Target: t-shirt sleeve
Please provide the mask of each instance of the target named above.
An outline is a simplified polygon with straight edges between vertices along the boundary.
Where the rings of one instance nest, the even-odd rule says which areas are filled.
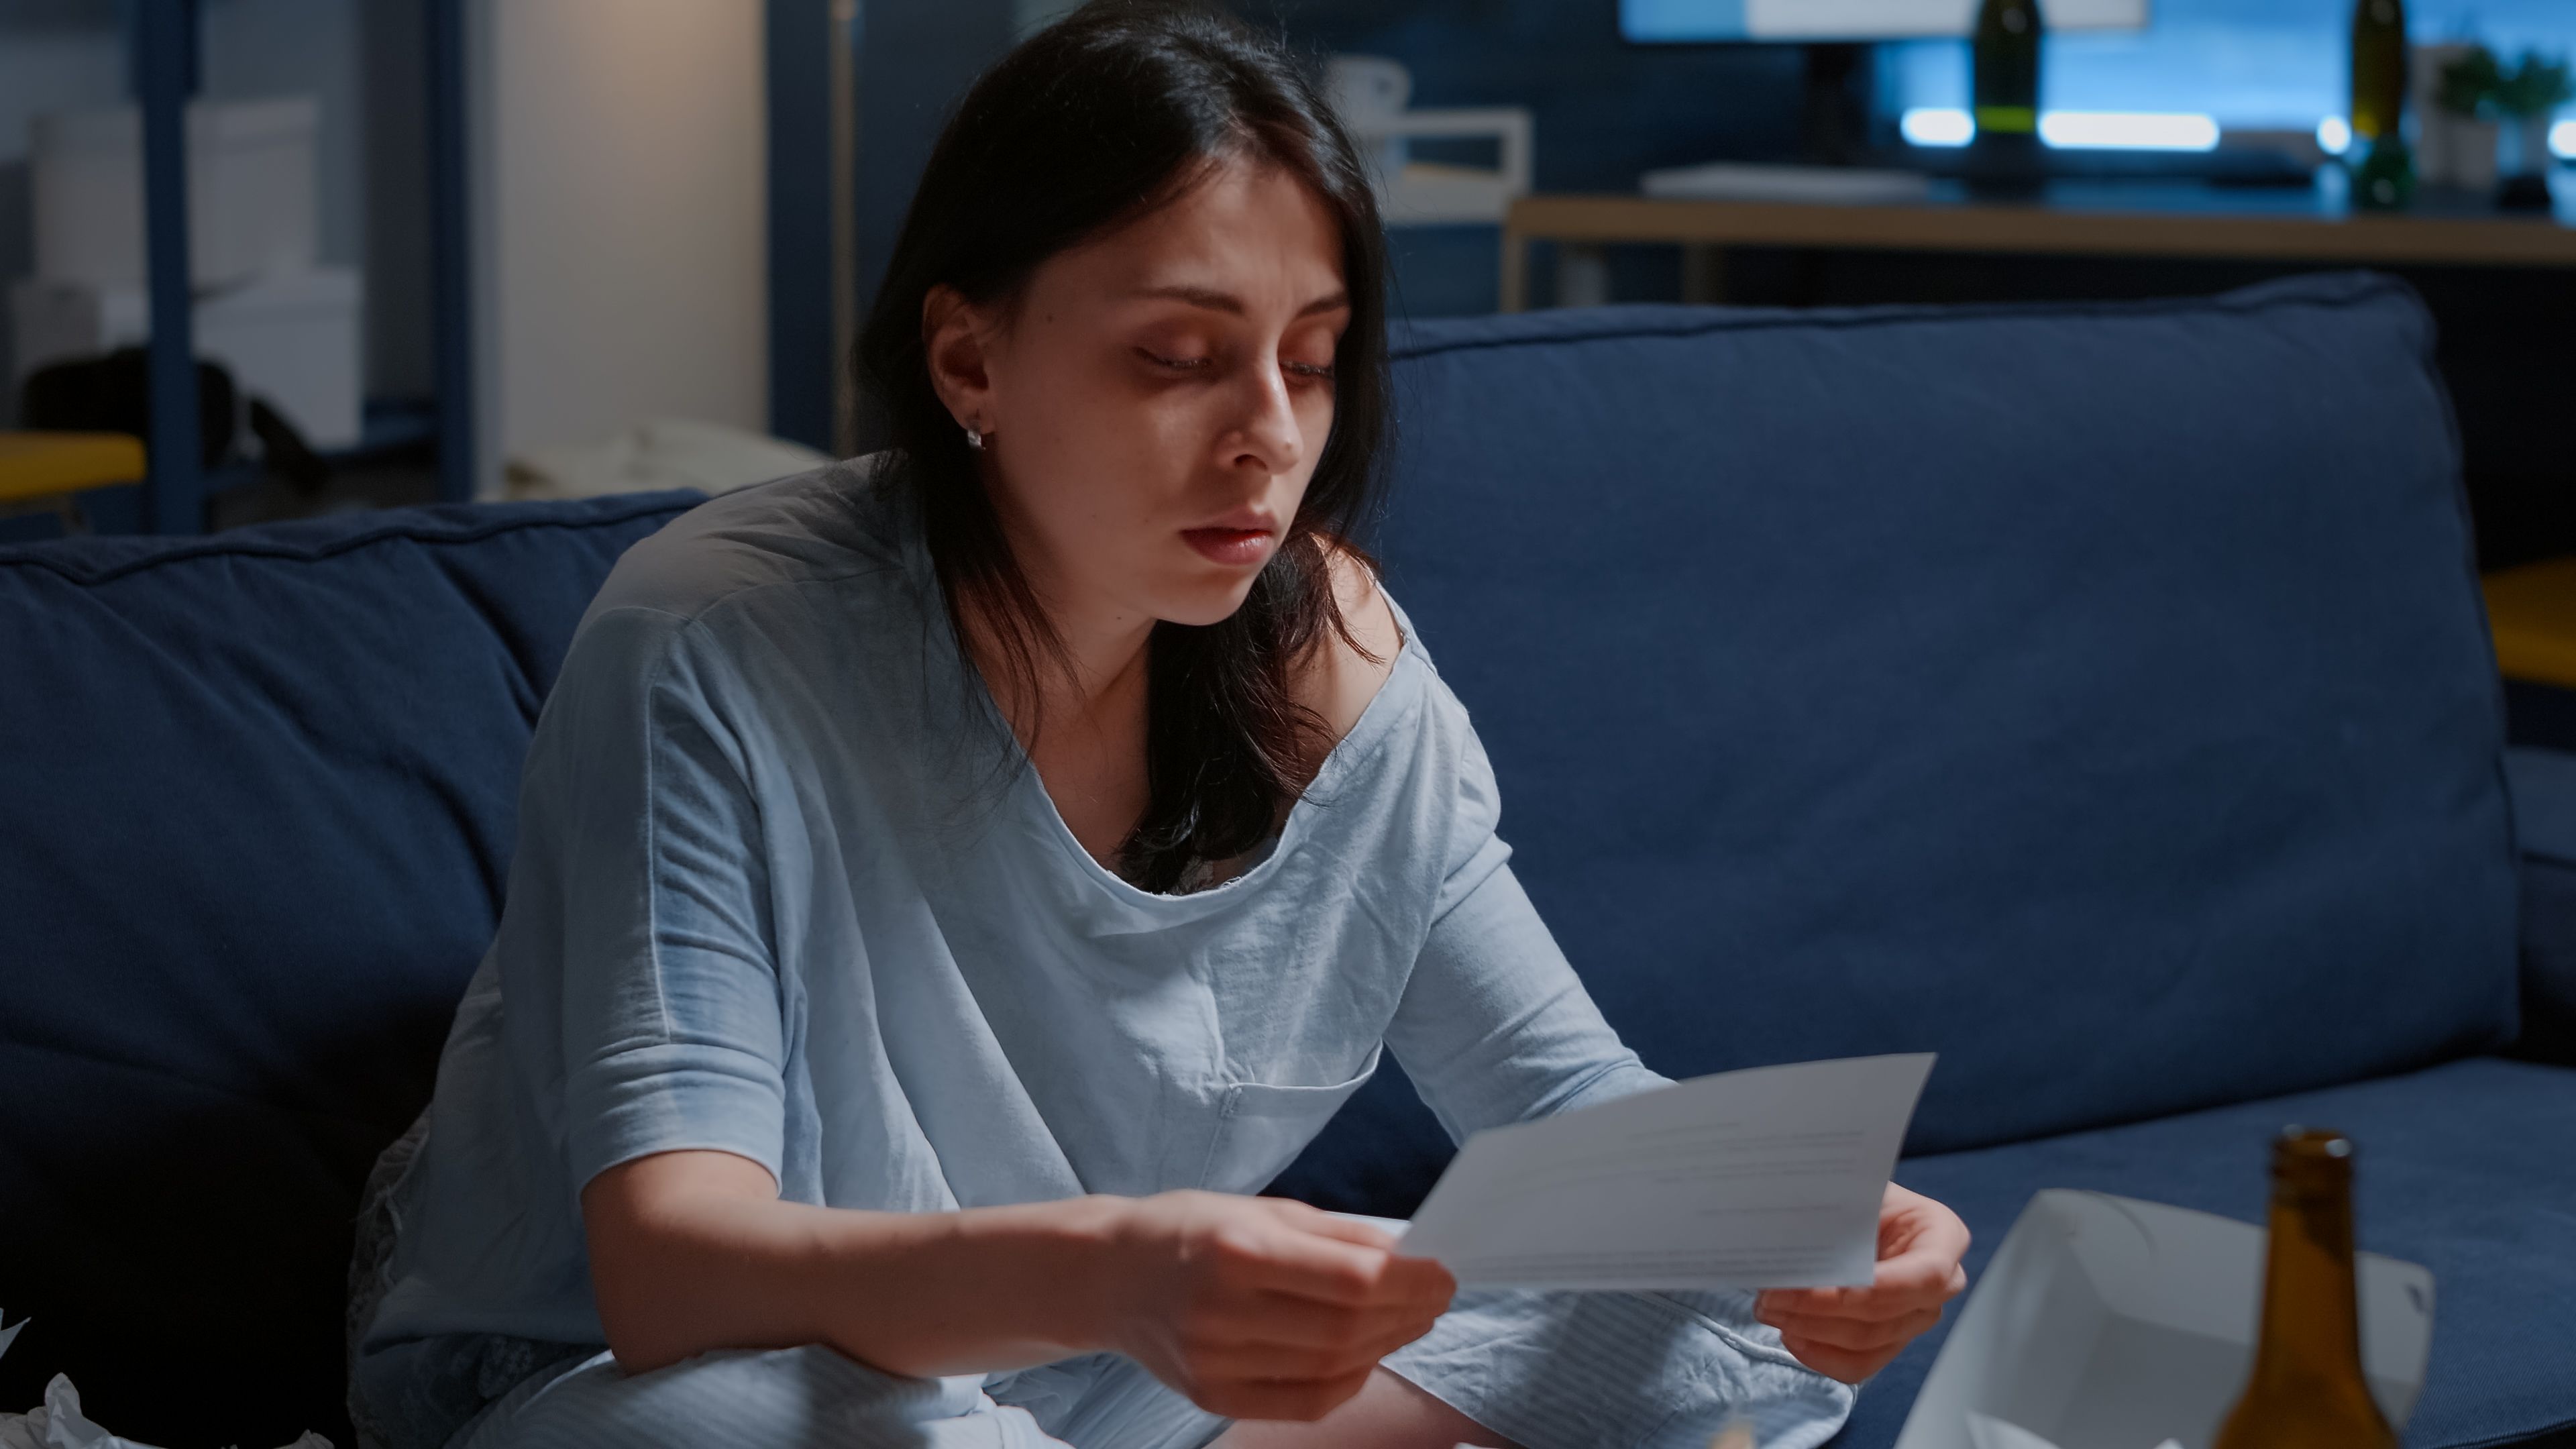
[[[1488,759],[1470,731],[1458,762],[1445,868],[1428,933],[1387,1034],[1387,1042],[1445,1129],[1457,1140],[1481,1128],[1532,1118],[1663,1084],[1668,1080],[1644,1067],[1606,1022],[1509,866],[1510,847],[1498,835],[1500,800]]]
[[[595,614],[578,633],[535,731],[522,798],[521,851],[537,853],[513,873],[513,908],[532,892],[526,928],[502,962],[508,1011],[529,1007],[561,1074],[561,1145],[576,1193],[599,1170],[648,1153],[684,1148],[724,1149],[755,1160],[780,1178],[784,1130],[784,1023],[761,826],[745,743],[723,708],[731,671],[702,628],[663,611],[626,607]]]

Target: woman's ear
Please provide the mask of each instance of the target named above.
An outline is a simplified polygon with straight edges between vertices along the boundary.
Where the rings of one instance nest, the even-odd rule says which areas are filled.
[[[924,296],[922,323],[925,357],[932,386],[959,426],[973,426],[985,432],[996,432],[988,349],[991,334],[983,313],[948,284],[936,284]]]

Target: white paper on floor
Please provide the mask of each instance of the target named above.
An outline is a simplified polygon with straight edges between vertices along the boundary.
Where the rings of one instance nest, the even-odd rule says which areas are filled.
[[[25,1414],[0,1413],[0,1449],[153,1449],[113,1434],[86,1418],[80,1411],[78,1394],[67,1375],[57,1372],[46,1384],[44,1403]],[[283,1449],[335,1449],[329,1439],[309,1430]],[[32,1318],[0,1328],[0,1354],[5,1354],[13,1340]]]
[[[2057,1449],[2050,1440],[2010,1423],[1971,1410],[1966,1416],[1971,1438],[1977,1449]],[[2168,1439],[2156,1449],[2183,1449],[2178,1440]]]

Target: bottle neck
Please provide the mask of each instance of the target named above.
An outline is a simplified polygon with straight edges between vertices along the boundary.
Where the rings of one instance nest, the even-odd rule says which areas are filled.
[[[2257,1379],[2288,1377],[2362,1384],[2350,1195],[2340,1184],[2283,1181],[2275,1190],[2270,1215],[2270,1241],[2263,1299],[2263,1321],[2254,1373]]]

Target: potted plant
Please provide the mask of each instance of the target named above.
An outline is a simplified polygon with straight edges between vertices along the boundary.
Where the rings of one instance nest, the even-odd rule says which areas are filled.
[[[2417,91],[2430,100],[2420,113],[2421,177],[2426,184],[2484,193],[2495,185],[2499,151],[2499,127],[2492,110],[2498,67],[2493,51],[2472,41],[2417,46]]]
[[[2456,48],[2440,66],[2433,99],[2442,120],[2447,153],[2440,162],[2451,183],[2482,190],[2500,170],[2506,179],[2501,201],[2508,206],[2545,209],[2551,204],[2545,175],[2550,164],[2548,137],[2554,113],[2574,95],[2568,62],[2526,50],[2510,68],[2484,45]]]
[[[2504,158],[2499,166],[2508,176],[2543,175],[2551,164],[2547,138],[2554,113],[2576,93],[2571,87],[2569,64],[2562,58],[2550,59],[2527,50],[2513,71],[2498,70],[2494,90],[2494,105],[2503,123]]]

